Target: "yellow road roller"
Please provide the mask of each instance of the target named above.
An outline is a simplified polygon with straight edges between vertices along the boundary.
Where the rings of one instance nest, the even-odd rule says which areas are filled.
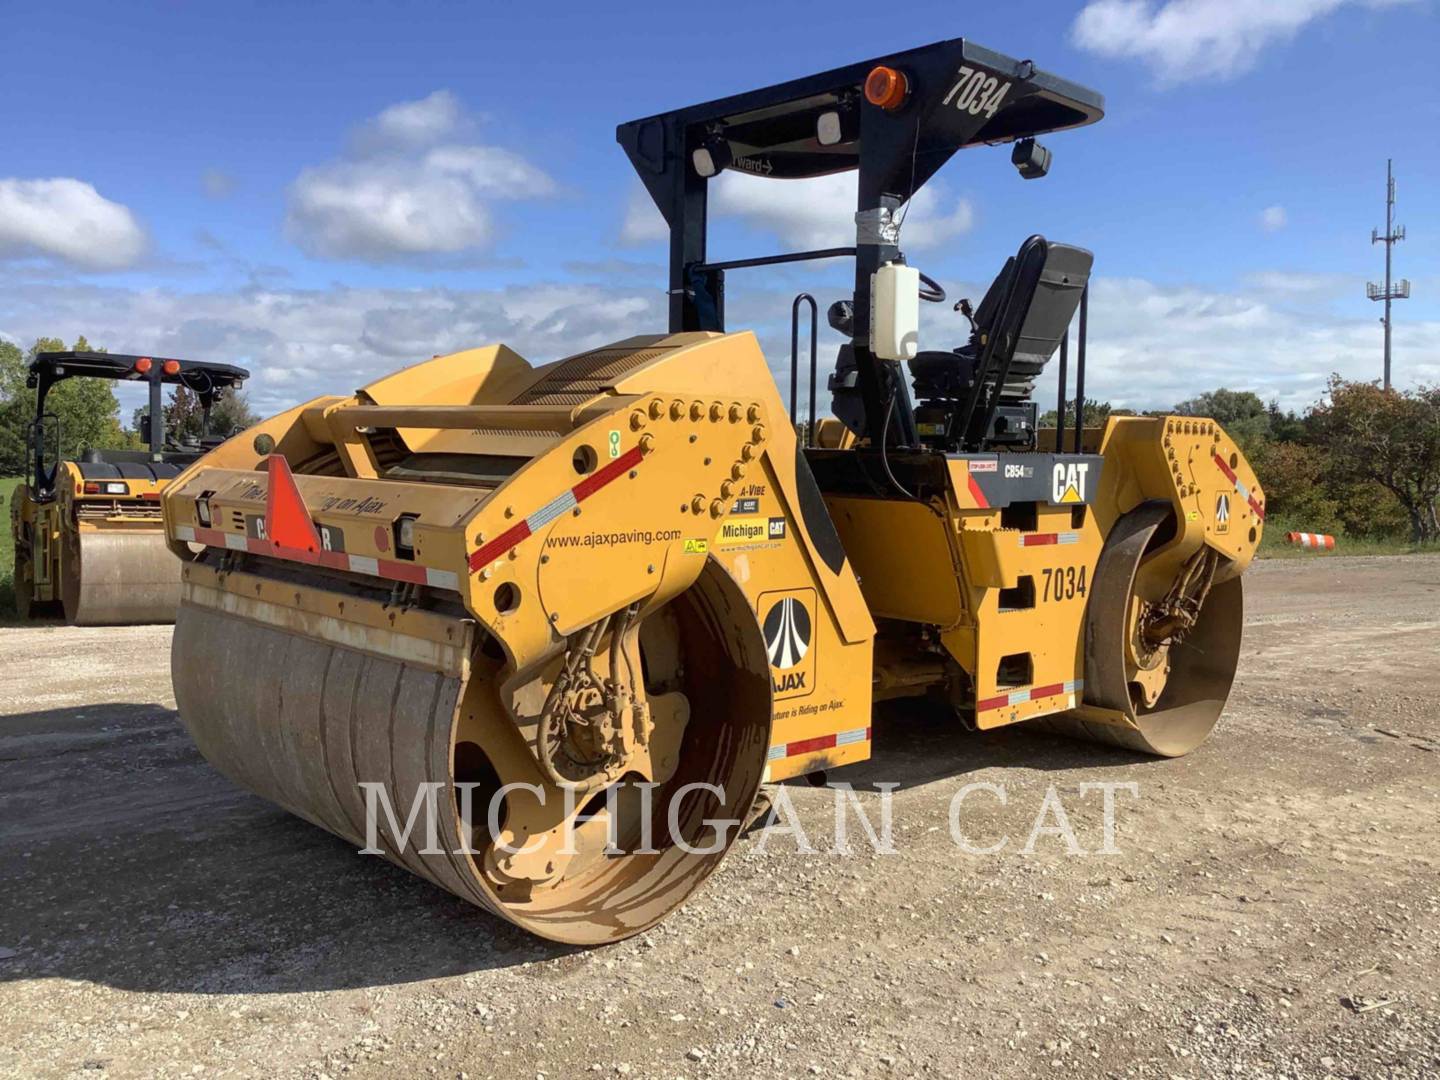
[[[160,499],[166,484],[218,440],[208,438],[208,412],[219,394],[243,383],[249,372],[227,364],[85,351],[40,352],[29,366],[26,385],[36,391],[36,414],[28,432],[29,477],[11,495],[11,526],[15,549],[15,596],[20,618],[62,616],[73,625],[102,625],[174,622],[178,600],[181,568],[166,546]],[[96,378],[144,383],[149,387],[148,450],[82,450],[75,460],[62,459],[63,433],[58,416],[46,411],[47,395],[57,383],[70,378]],[[167,445],[160,415],[164,385],[185,386],[197,394],[202,410],[204,433],[194,446]]]
[[[1075,401],[1083,402],[1090,251],[1028,236],[979,301],[943,315],[958,344],[920,345],[920,304],[946,301],[943,288],[904,258],[903,207],[956,150],[1005,142],[1022,179],[1044,176],[1051,156],[1035,136],[1099,121],[1104,103],[1094,92],[963,40],[950,40],[621,125],[617,137],[670,228],[669,327],[535,365],[500,343],[430,359],[343,396],[320,397],[264,422],[188,467],[163,496],[171,548],[186,560],[172,658],[178,710],[204,755],[236,783],[538,935],[569,943],[603,943],[646,929],[676,907],[716,866],[752,812],[760,785],[861,762],[871,754],[877,701],[928,695],[956,714],[956,732],[1025,723],[1157,755],[1182,755],[1204,740],[1222,710],[1236,667],[1241,631],[1241,576],[1260,542],[1265,498],[1233,440],[1212,420],[1175,416],[1110,418],[1103,427],[1039,428],[1035,384],[1057,352],[1061,400],[1068,399],[1073,320]],[[752,266],[841,258],[854,262],[854,287],[826,315],[845,340],[828,379],[832,414],[796,422],[752,333],[725,330],[724,277]],[[854,246],[718,262],[706,259],[706,184],[726,168],[775,182],[858,171]]]

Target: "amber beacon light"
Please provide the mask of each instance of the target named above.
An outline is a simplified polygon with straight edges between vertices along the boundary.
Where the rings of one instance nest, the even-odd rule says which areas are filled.
[[[870,71],[863,88],[867,101],[887,111],[895,111],[903,105],[908,95],[909,88],[907,80],[903,72],[885,65],[878,65]]]

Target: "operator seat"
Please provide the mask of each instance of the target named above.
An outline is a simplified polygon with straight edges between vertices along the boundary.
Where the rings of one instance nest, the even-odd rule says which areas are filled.
[[[1051,243],[1036,234],[1024,241],[1016,255],[1007,260],[972,316],[972,332],[968,344],[950,351],[922,351],[909,361],[917,405],[915,418],[923,441],[949,449],[986,444],[1031,448],[1036,438],[1036,407],[1031,397],[1036,379],[1060,344],[1088,281],[1093,259],[1091,252],[1070,245]]]
[[[1004,264],[973,315],[974,326],[969,343],[952,351],[922,351],[909,361],[916,398],[961,398],[973,384],[976,365],[987,339],[1000,334],[986,379],[992,387],[1008,352],[1010,364],[1000,399],[1025,400],[1032,394],[1035,380],[1053,355],[1074,314],[1093,263],[1093,254],[1085,249],[1032,237]],[[1039,274],[1022,275],[1020,268],[1028,247],[1037,241],[1044,248]]]

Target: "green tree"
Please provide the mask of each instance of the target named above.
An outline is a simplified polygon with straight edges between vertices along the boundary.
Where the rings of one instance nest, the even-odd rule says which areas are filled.
[[[1129,410],[1114,408],[1109,401],[1102,401],[1086,398],[1084,405],[1085,428],[1089,429],[1101,427],[1110,415],[1133,415]],[[1058,414],[1057,410],[1052,408],[1039,417],[1038,426],[1042,428],[1055,428]],[[1066,429],[1073,432],[1075,419],[1075,408],[1073,400],[1067,400],[1065,408]]]
[[[28,396],[25,387],[25,363],[23,351],[12,343],[0,340],[0,478],[24,475],[26,471],[26,432],[33,417],[33,393]]]
[[[171,392],[169,400],[162,407],[167,442],[177,443],[200,438],[202,430],[202,410],[198,396],[183,386],[175,386]]]
[[[1267,516],[1286,519],[1306,531],[1335,534],[1346,531],[1338,500],[1330,494],[1326,473],[1327,456],[1313,447],[1294,442],[1263,440],[1245,454],[1263,486]]]
[[[1278,401],[1271,401],[1266,408],[1270,438],[1284,442],[1302,442],[1308,437],[1307,418],[1292,411],[1282,410]]]
[[[1435,505],[1440,496],[1440,387],[1421,387],[1413,391],[1384,390],[1374,383],[1348,382],[1335,375],[1329,382],[1329,400],[1316,406],[1310,417],[1315,440],[1328,452],[1332,474],[1340,479],[1377,485],[1391,493],[1404,511],[1414,543],[1440,540],[1440,526]]]
[[[1176,414],[1214,419],[1234,439],[1247,454],[1261,441],[1269,436],[1271,431],[1271,414],[1266,405],[1258,395],[1248,391],[1233,391],[1223,387],[1177,403],[1174,409]]]
[[[136,445],[119,424],[119,404],[107,379],[76,378],[61,381],[53,386],[46,398],[46,412],[58,418],[61,458],[75,458],[86,448],[105,449],[122,448]],[[27,367],[39,352],[65,350],[62,339],[40,338],[24,355],[15,346],[0,342],[0,475],[24,475],[28,474],[27,437],[35,412],[35,391],[25,386]],[[82,335],[72,347],[79,352],[94,349]],[[53,451],[52,435],[47,437],[46,455]]]
[[[200,438],[203,430],[203,411],[198,395],[181,385],[177,385],[162,408],[167,440],[176,443]],[[255,425],[259,419],[250,408],[246,395],[242,390],[229,389],[219,391],[211,410],[209,435],[225,437]],[[134,424],[137,430],[149,407],[142,407],[134,413]]]
[[[211,432],[216,435],[227,436],[249,429],[259,423],[262,418],[255,413],[251,407],[246,392],[242,389],[232,389],[223,392],[212,409],[211,422]]]

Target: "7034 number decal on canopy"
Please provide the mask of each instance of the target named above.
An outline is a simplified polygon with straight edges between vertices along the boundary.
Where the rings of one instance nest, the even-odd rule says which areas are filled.
[[[993,117],[1013,84],[1009,81],[1002,81],[982,70],[977,70],[966,65],[959,68],[957,81],[943,99],[942,104],[955,106],[959,110],[978,116],[982,111],[989,119]]]

